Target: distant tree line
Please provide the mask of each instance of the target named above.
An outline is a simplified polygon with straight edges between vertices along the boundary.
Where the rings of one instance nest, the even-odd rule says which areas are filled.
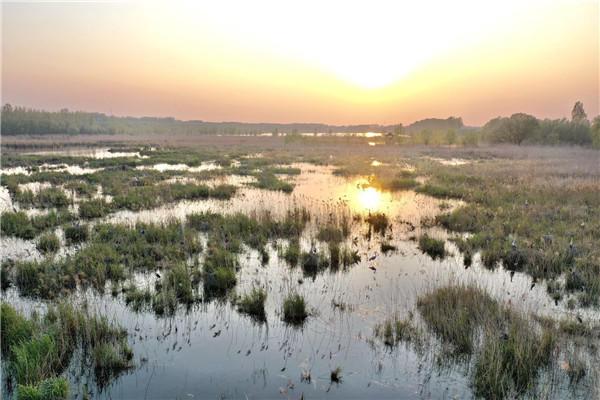
[[[53,112],[13,106],[6,103],[1,110],[1,132],[5,135],[88,134],[142,134],[146,133],[165,134],[248,135],[256,135],[266,133],[270,133],[276,136],[279,132],[294,133],[317,133],[338,132],[355,133],[372,131],[379,132],[386,131],[389,127],[381,125],[342,125],[338,126],[314,123],[294,123],[288,124],[266,123],[212,122],[197,120],[182,121],[169,117],[162,118],[150,117],[120,117],[97,113],[63,110]]]
[[[466,127],[460,117],[450,117],[445,119],[431,118],[418,121],[405,127],[401,124],[389,125],[334,125],[303,123],[283,124],[267,123],[213,122],[197,120],[183,121],[168,117],[164,118],[148,117],[118,117],[97,113],[63,110],[56,112],[38,110],[6,104],[2,107],[0,128],[2,135],[90,134],[190,134],[255,135],[269,132],[275,136],[284,132],[291,135],[302,133],[334,133],[338,132],[355,133],[372,131],[386,133],[388,141],[400,143],[434,145],[476,145],[480,143],[498,143],[558,145],[562,144],[600,147],[600,115],[590,122],[581,102],[577,102],[573,108],[570,119],[548,119],[540,120],[531,115],[520,113],[513,114],[509,117],[496,117],[480,128]]]
[[[524,143],[537,144],[566,144],[586,146],[593,145],[597,147],[600,146],[599,128],[600,122],[600,117],[596,117],[591,125],[582,103],[578,101],[573,108],[570,120],[564,118],[552,120],[548,119],[540,120],[530,115],[521,113],[514,114],[509,117],[502,117],[494,118],[484,125],[483,132],[484,138],[493,143],[509,143],[520,144]]]
[[[573,108],[570,119],[538,119],[534,116],[523,113],[517,113],[507,117],[498,117],[488,121],[482,128],[475,128],[463,127],[459,129],[454,128],[446,129],[435,129],[430,127],[418,131],[407,137],[401,138],[397,135],[396,141],[406,143],[432,145],[476,145],[480,143],[508,143],[512,144],[573,145],[600,147],[600,116],[598,116],[590,123],[582,103],[578,101]]]

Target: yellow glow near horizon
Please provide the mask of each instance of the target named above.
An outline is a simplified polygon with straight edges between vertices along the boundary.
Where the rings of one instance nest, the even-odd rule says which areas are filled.
[[[185,119],[232,120],[255,122],[395,123],[430,117],[462,116],[466,123],[480,124],[495,116],[523,112],[552,117],[566,116],[575,100],[583,100],[589,115],[598,114],[598,3],[594,0],[533,0],[529,1],[427,0],[416,2],[384,0],[354,1],[286,1],[266,0],[246,1],[224,0],[220,1],[50,3],[3,3],[3,100],[22,105],[54,109],[65,107],[126,115],[167,115]]]
[[[159,6],[153,13],[163,18],[165,14],[173,14],[172,23],[166,31],[183,32],[179,39],[190,38],[191,27],[201,26],[205,33],[211,35],[225,46],[230,43],[243,49],[313,66],[351,84],[368,89],[381,88],[399,80],[422,65],[445,53],[471,45],[485,38],[510,16],[517,4],[522,8],[522,2],[506,1],[501,3],[466,0],[443,2],[428,0],[417,2],[387,1],[346,1],[340,0],[324,1],[283,2],[276,0],[262,0],[247,2],[225,0],[218,2],[183,2],[180,8]]]

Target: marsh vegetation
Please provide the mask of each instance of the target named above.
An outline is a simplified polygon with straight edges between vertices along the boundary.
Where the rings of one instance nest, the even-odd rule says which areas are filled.
[[[532,398],[597,397],[600,283],[600,213],[598,152],[583,148],[403,146],[393,141],[370,147],[364,137],[312,137],[306,138],[268,137],[269,143],[242,143],[214,137],[214,146],[157,146],[146,143],[118,143],[111,148],[71,150],[30,154],[19,149],[3,150],[2,185],[7,194],[0,221],[2,237],[2,317],[3,395],[20,399],[144,397],[147,388],[156,397],[192,394],[202,397],[237,396],[242,392],[270,398],[283,391],[297,397],[412,396],[418,381],[422,397]],[[179,379],[185,364],[198,369],[189,376],[201,386],[188,386]],[[216,370],[210,360],[219,359],[228,373]]]

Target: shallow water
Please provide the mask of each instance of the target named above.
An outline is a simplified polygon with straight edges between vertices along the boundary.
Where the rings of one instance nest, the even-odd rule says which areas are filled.
[[[161,163],[150,166],[138,166],[137,169],[144,170],[155,170],[160,172],[171,171],[180,171],[197,172],[210,171],[223,168],[214,162],[204,162],[200,165],[195,167],[191,167],[186,164],[173,164]]]
[[[74,149],[56,150],[51,150],[22,153],[28,155],[50,155],[80,157],[87,157],[99,159],[110,158],[130,157],[145,158],[149,157],[141,155],[140,152],[118,151],[112,151],[108,148],[72,148]]]
[[[377,235],[368,236],[365,223],[353,223],[351,237],[363,260],[347,270],[327,271],[313,278],[303,276],[301,268],[291,268],[277,256],[277,250],[270,246],[270,260],[264,267],[256,250],[248,250],[240,256],[241,266],[235,291],[241,295],[257,285],[267,288],[266,323],[262,324],[238,313],[231,304],[215,301],[203,303],[189,310],[180,310],[174,318],[157,318],[151,313],[136,313],[127,308],[121,298],[89,292],[73,294],[72,302],[85,302],[98,312],[112,317],[128,329],[138,367],[114,381],[112,385],[94,397],[106,399],[223,398],[334,398],[338,399],[363,398],[472,398],[468,377],[460,367],[439,371],[432,355],[423,357],[402,345],[392,352],[380,343],[372,344],[374,326],[396,313],[403,316],[415,308],[417,297],[434,287],[457,282],[476,283],[501,302],[511,304],[522,310],[551,315],[569,314],[563,304],[555,306],[541,283],[530,291],[531,278],[518,272],[513,279],[501,268],[491,271],[482,267],[479,258],[475,256],[472,268],[465,269],[458,251],[449,243],[445,244],[451,255],[444,260],[435,261],[420,252],[413,238],[421,233],[420,220],[439,214],[441,201],[410,191],[387,193],[366,187],[367,178],[347,179],[332,175],[332,168],[295,164],[303,173],[291,178],[296,185],[292,195],[243,186],[231,200],[185,201],[139,212],[122,211],[109,215],[104,221],[131,224],[138,222],[163,222],[175,218],[183,220],[190,213],[204,211],[256,214],[267,212],[278,218],[294,207],[306,207],[314,217],[300,243],[305,250],[309,247],[317,225],[332,217],[333,213],[364,216],[381,211],[391,218],[393,225],[385,240],[396,246],[397,250],[386,255],[378,251],[382,238]],[[313,313],[300,328],[287,325],[281,320],[281,306],[286,295],[294,290],[304,295]],[[28,259],[37,257],[34,242],[3,239],[2,250],[12,246],[23,249],[12,257]],[[6,300],[25,310],[44,307],[43,303],[20,298],[14,290],[6,292]],[[342,368],[342,383],[330,383],[330,372],[337,367]],[[438,228],[426,229],[432,236],[446,238],[448,233]],[[151,285],[151,277],[143,276],[136,281],[141,285]],[[300,377],[309,371],[311,382],[302,381]],[[449,202],[450,207],[456,207],[459,202]],[[72,390],[85,383],[85,377]],[[585,318],[598,318],[593,313]]]

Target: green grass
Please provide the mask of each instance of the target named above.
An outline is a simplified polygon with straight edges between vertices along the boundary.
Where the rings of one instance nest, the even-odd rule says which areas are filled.
[[[529,321],[511,312],[503,326],[505,330],[504,336],[499,335],[498,325],[494,324],[487,328],[482,349],[476,362],[473,380],[475,394],[484,398],[493,399],[502,399],[514,394],[519,395],[532,390],[539,371],[550,363],[555,344],[555,339],[551,332],[545,331],[541,334],[536,333],[536,328]]]
[[[499,399],[518,397],[535,391],[536,382],[541,370],[550,365],[555,353],[558,331],[547,323],[539,325],[531,318],[510,308],[504,307],[482,290],[476,287],[451,285],[437,289],[418,298],[417,307],[428,329],[444,343],[452,347],[451,355],[466,355],[475,357],[474,369],[471,378],[475,394],[480,398]],[[395,340],[394,327],[390,324],[380,329],[380,336],[389,341]],[[401,332],[407,332],[407,324],[401,324]]]
[[[57,187],[49,187],[47,188],[41,188],[36,194],[29,190],[24,190],[16,189],[14,196],[14,200],[23,208],[30,208],[34,207],[43,208],[63,208],[68,206],[71,202],[63,190]]]
[[[327,224],[320,227],[317,235],[317,239],[324,242],[331,243],[338,243],[342,241],[348,235],[342,229],[332,224]]]
[[[26,213],[22,211],[17,212],[3,212],[0,218],[0,229],[3,235],[8,236],[13,236],[28,240],[32,239],[36,236],[36,231]]]
[[[240,312],[247,314],[255,318],[260,321],[266,320],[265,308],[264,307],[267,296],[265,289],[254,287],[251,292],[244,295],[237,300],[237,307]]]
[[[56,211],[52,210],[45,214],[36,215],[32,217],[28,217],[26,213],[22,211],[12,212],[14,211],[4,212],[0,217],[0,231],[2,235],[18,237],[27,240],[33,239],[40,233],[70,221],[74,219],[74,216],[66,210],[62,210]]]
[[[276,191],[281,191],[286,193],[290,193],[294,190],[294,185],[290,183],[284,181],[278,178],[275,174],[270,171],[264,171],[256,175],[257,181],[252,185],[261,189]]]
[[[314,277],[318,273],[326,269],[330,266],[330,259],[324,251],[311,251],[307,252],[301,252],[301,263],[302,269],[305,275]]]
[[[307,308],[306,303],[304,299],[301,295],[296,293],[292,293],[287,296],[284,300],[283,307],[283,320],[288,323],[296,325],[302,324],[308,316]]]
[[[2,349],[7,369],[17,385],[17,398],[64,399],[68,392],[68,382],[59,376],[65,372],[75,352],[82,355],[82,365],[93,365],[95,380],[99,387],[106,385],[124,370],[132,367],[133,354],[127,343],[127,332],[122,328],[109,322],[107,318],[92,315],[67,303],[60,303],[50,306],[44,316],[27,318],[6,303],[2,303]]]
[[[375,326],[374,332],[374,336],[382,341],[387,346],[392,348],[397,346],[401,342],[410,342],[417,343],[421,340],[422,332],[416,327],[414,325],[411,319],[401,319],[396,316],[386,320],[382,323]]]
[[[436,239],[431,237],[427,234],[424,234],[419,237],[418,242],[419,249],[423,252],[427,254],[433,259],[443,259],[446,254],[443,240]]]
[[[77,244],[82,243],[88,240],[89,236],[89,229],[87,225],[82,225],[76,224],[78,225],[73,225],[65,227],[64,232],[65,238],[68,244]]]
[[[38,250],[43,253],[54,253],[59,250],[60,246],[60,241],[57,235],[53,233],[47,233],[40,236],[38,240],[37,247]]]
[[[69,395],[69,385],[67,379],[62,377],[56,378],[48,378],[36,384],[28,385],[18,385],[16,399],[19,400],[66,400]]]
[[[283,256],[285,260],[290,266],[294,267],[298,265],[300,259],[301,253],[299,240],[295,239],[292,239],[286,248]]]
[[[418,298],[417,307],[428,327],[442,340],[453,346],[455,353],[469,353],[473,351],[474,345],[474,336],[476,328],[489,318],[494,318],[500,311],[496,302],[486,293],[482,290],[471,286],[446,286]]]
[[[112,208],[111,205],[102,199],[90,199],[90,200],[79,202],[79,216],[84,219],[99,218],[103,217],[110,213]]]
[[[22,343],[28,341],[31,337],[34,331],[35,327],[33,323],[27,319],[20,313],[16,311],[13,307],[3,302],[1,305],[0,324],[0,332],[2,353],[5,357],[10,354],[12,350]]]

